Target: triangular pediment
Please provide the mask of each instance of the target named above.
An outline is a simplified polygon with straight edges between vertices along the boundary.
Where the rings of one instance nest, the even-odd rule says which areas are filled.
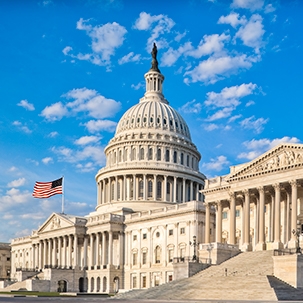
[[[55,230],[74,226],[76,224],[70,220],[63,214],[63,215],[57,213],[53,213],[45,222],[39,229],[38,232],[46,232]]]
[[[284,143],[277,146],[266,152],[250,162],[233,167],[230,174],[227,178],[231,181],[235,179],[257,175],[266,173],[270,173],[283,170],[287,170],[303,166],[303,144],[288,144]]]

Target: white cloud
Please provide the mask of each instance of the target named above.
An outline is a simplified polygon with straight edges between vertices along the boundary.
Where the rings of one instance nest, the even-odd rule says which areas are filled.
[[[141,55],[140,54],[136,54],[135,56],[134,52],[130,52],[130,53],[124,56],[120,59],[119,58],[118,62],[120,65],[130,62],[136,62],[140,61],[141,57]]]
[[[231,5],[231,7],[236,8],[241,8],[248,9],[252,11],[258,10],[262,9],[262,8],[264,4],[264,0],[233,0],[233,2]]]
[[[236,27],[239,25],[242,25],[246,23],[247,21],[245,17],[246,16],[243,16],[240,18],[238,13],[235,13],[233,12],[226,16],[221,16],[218,21],[218,24],[229,24],[233,27],[235,28]]]
[[[255,105],[255,102],[252,100],[248,101],[245,105],[247,107],[251,107],[249,106]]]
[[[203,167],[208,170],[213,170],[218,171],[222,170],[225,166],[229,165],[229,162],[225,156],[221,155],[214,159],[210,159],[212,160],[208,163],[203,163],[202,167]]]
[[[240,125],[246,129],[253,129],[256,133],[260,133],[262,132],[264,127],[263,127],[268,121],[268,119],[261,118],[255,119],[255,117],[253,116],[250,117],[245,119],[240,122]]]
[[[21,100],[17,105],[22,107],[26,109],[27,110],[32,111],[36,110],[35,109],[34,105],[30,103],[26,100]]]
[[[92,143],[96,143],[100,141],[101,138],[98,136],[84,136],[78,139],[74,142],[77,145],[87,145]]]
[[[229,118],[228,123],[234,122],[236,120],[242,117],[242,116],[240,113],[239,115],[231,116],[233,117]]]
[[[15,121],[11,124],[13,125],[17,127],[17,128],[23,132],[28,134],[33,132],[25,125],[24,125],[19,121]]]
[[[207,93],[207,100],[204,102],[206,106],[219,107],[235,107],[239,105],[240,103],[239,99],[240,99],[248,95],[252,94],[257,87],[257,85],[252,83],[247,84],[243,84],[235,86],[230,87],[226,87],[222,89],[220,93],[210,92]]]
[[[264,12],[266,13],[270,13],[276,10],[276,8],[272,5],[274,4],[269,4],[265,6]]]
[[[180,42],[182,38],[186,36],[187,32],[185,31],[186,32],[182,33],[177,32],[177,34],[175,38],[173,39],[177,42]]]
[[[53,158],[49,157],[46,157],[42,159],[42,162],[46,165],[52,162],[53,162]]]
[[[10,173],[11,172],[18,171],[18,170],[19,169],[14,166],[13,166],[9,168]]]
[[[80,171],[84,172],[88,172],[95,171],[96,169],[95,164],[91,162],[89,162],[83,165],[84,164],[77,164],[76,166]]]
[[[46,107],[41,113],[41,116],[45,117],[49,121],[55,121],[60,120],[64,116],[80,113],[81,112],[87,114],[91,117],[96,118],[101,118],[110,117],[114,115],[119,111],[121,107],[121,103],[116,101],[112,99],[108,99],[98,93],[97,91],[85,88],[71,90],[62,96],[68,99],[74,99],[74,100],[65,104],[58,102]]]
[[[166,52],[164,52],[161,58],[161,66],[172,66],[183,54],[192,49],[191,43],[189,42],[186,43],[175,50],[174,49],[170,47]]]
[[[19,178],[19,179],[11,181],[7,186],[10,187],[19,187],[24,185],[26,181],[26,179],[24,178]]]
[[[30,198],[31,200],[31,193],[27,191],[20,191],[19,189],[13,188],[9,190],[7,190],[6,195],[2,196],[0,196],[0,210],[2,210],[11,206],[14,206],[16,203],[19,204],[25,203],[29,201]]]
[[[183,80],[186,84],[198,82],[212,83],[212,84],[232,74],[236,74],[240,69],[248,69],[252,66],[252,62],[254,62],[258,59],[254,57],[249,57],[245,54],[232,57],[227,55],[219,58],[214,57],[210,57],[206,60],[200,62],[200,64],[190,71],[185,72],[184,76],[188,76],[189,77]]]
[[[151,31],[151,35],[148,40],[146,48],[148,52],[152,48],[152,44],[156,41],[157,41],[157,46],[160,50],[163,46],[167,44],[165,39],[158,39],[160,36],[166,33],[170,33],[171,30],[175,23],[174,21],[165,15],[159,14],[161,15],[151,15],[147,13],[143,12],[141,12],[138,19],[137,19],[135,23],[134,28],[138,30],[149,30]]]
[[[243,152],[238,155],[238,158],[246,159],[250,160],[254,159],[263,153],[279,144],[284,143],[300,143],[300,141],[298,138],[285,136],[285,137],[273,139],[274,140],[268,139],[262,139],[256,140],[254,139],[250,141],[246,141],[242,144],[250,151],[246,152]]]
[[[53,138],[59,135],[60,134],[56,131],[51,132],[48,136],[49,137]]]
[[[42,110],[41,115],[42,116],[47,120],[50,121],[54,121],[61,120],[68,112],[66,108],[62,103],[63,102],[58,102],[48,106],[47,106]]]
[[[132,83],[131,88],[136,89],[134,90],[139,90],[141,87],[145,87],[145,83],[143,82],[139,82],[137,85],[133,84]]]
[[[82,17],[77,23],[77,29],[86,31],[86,33],[91,39],[91,53],[85,53],[87,54],[79,53],[76,55],[70,54],[72,48],[68,46],[63,49],[63,53],[77,59],[89,61],[94,64],[102,66],[106,65],[110,65],[111,61],[111,57],[115,54],[116,49],[120,47],[123,43],[127,30],[122,26],[115,22],[106,24],[101,26],[93,26],[87,22],[91,20],[85,20]]]
[[[218,111],[212,115],[207,117],[206,120],[207,121],[213,121],[218,120],[220,119],[229,117],[234,109],[233,107],[227,107],[223,108],[224,109]]]
[[[250,19],[245,25],[241,26],[237,33],[236,32],[235,38],[240,38],[242,41],[244,45],[254,48],[257,53],[262,45],[262,38],[265,32],[263,28],[263,23],[262,25],[263,18],[258,14],[253,14]]]
[[[219,128],[219,126],[213,123],[209,124],[205,126],[204,127],[205,130],[208,131],[212,131]]]
[[[113,121],[107,120],[91,120],[84,124],[90,133],[94,133],[102,131],[113,132],[115,131],[117,123]]]
[[[198,102],[197,103],[195,99],[193,100],[188,102],[183,105],[179,110],[180,111],[184,113],[192,113],[199,114],[202,108],[202,104]]]

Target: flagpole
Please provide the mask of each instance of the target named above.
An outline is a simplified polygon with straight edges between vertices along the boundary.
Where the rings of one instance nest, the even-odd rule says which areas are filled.
[[[64,214],[64,176],[62,176],[62,214]]]

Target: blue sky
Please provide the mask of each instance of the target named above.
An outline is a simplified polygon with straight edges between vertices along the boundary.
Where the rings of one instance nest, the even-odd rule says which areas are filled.
[[[159,1],[83,0],[66,1],[62,0],[10,1],[2,0],[0,4],[0,81],[0,242],[6,242],[13,238],[28,235],[45,221],[51,213],[61,211],[61,194],[46,200],[35,199],[31,195],[35,181],[50,181],[65,175],[65,212],[69,214],[85,215],[94,210],[97,201],[95,175],[105,162],[103,150],[114,133],[116,124],[127,109],[138,102],[145,92],[144,73],[150,69],[152,43],[157,42],[159,67],[165,77],[164,94],[169,103],[180,112],[190,127],[192,138],[201,154],[200,169],[207,177],[228,174],[230,166],[249,161],[281,142],[302,143],[302,56],[303,34],[302,1],[224,0]]]

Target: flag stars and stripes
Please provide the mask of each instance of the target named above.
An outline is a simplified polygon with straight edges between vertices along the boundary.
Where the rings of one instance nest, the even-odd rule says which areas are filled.
[[[59,194],[63,194],[63,189],[62,185],[63,181],[63,178],[61,178],[56,180],[48,182],[37,182],[35,183],[33,192],[32,196],[36,198],[48,198],[54,195]]]

